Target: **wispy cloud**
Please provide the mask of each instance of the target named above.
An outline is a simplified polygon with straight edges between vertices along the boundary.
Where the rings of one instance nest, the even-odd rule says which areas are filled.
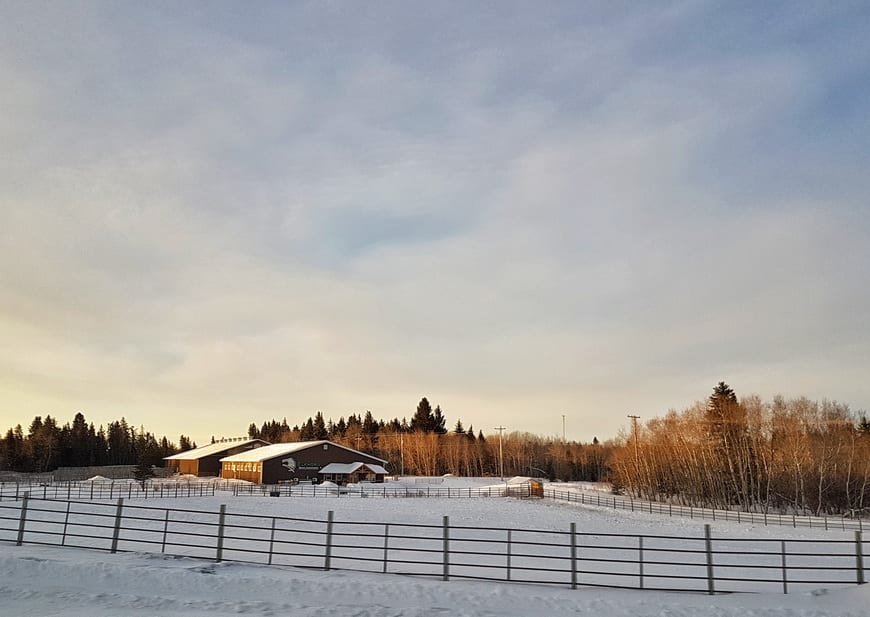
[[[0,11],[0,135],[4,141],[0,169],[0,417],[9,425],[46,412],[66,417],[79,408],[100,421],[123,414],[167,433],[240,432],[250,420],[276,415],[298,420],[318,409],[335,416],[368,408],[383,416],[406,415],[424,393],[441,403],[452,419],[556,433],[562,412],[570,415],[578,438],[614,434],[629,410],[650,416],[702,396],[719,379],[729,379],[740,393],[828,395],[867,409],[870,393],[861,379],[870,332],[863,318],[870,306],[867,189],[867,90],[870,49],[862,34],[868,16],[857,9],[719,8],[689,2],[646,11],[554,4],[541,11],[524,4],[266,5],[241,13],[236,5],[7,4]]]

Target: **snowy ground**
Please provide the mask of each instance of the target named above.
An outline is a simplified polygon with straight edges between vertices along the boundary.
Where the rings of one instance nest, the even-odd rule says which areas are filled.
[[[395,575],[334,571],[330,572],[206,561],[137,553],[115,554],[77,549],[13,545],[0,542],[0,616],[62,616],[75,617],[140,616],[193,617],[201,615],[387,616],[460,615],[476,616],[595,615],[602,617],[643,616],[764,616],[825,617],[870,616],[870,587],[823,587],[786,595],[777,593],[714,595],[558,587],[486,582],[444,581]],[[148,505],[216,511],[222,503],[231,512],[278,516],[322,518],[332,509],[337,519],[361,521],[398,521],[438,524],[448,514],[452,525],[461,525],[564,530],[573,522],[583,531],[696,536],[703,533],[702,522],[549,502],[503,499],[401,499],[236,497],[219,492],[215,497],[159,501]],[[849,533],[714,523],[714,535],[747,538],[844,538]],[[455,487],[464,481],[446,480]]]

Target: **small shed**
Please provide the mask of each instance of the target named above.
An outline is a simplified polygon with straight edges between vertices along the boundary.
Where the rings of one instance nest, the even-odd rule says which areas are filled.
[[[340,485],[351,483],[355,483],[363,481],[377,483],[382,483],[387,473],[385,468],[376,464],[357,462],[351,463],[332,463],[322,468],[319,473],[322,481],[330,481]]]
[[[224,440],[173,455],[164,458],[167,467],[171,467],[181,474],[189,474],[197,476],[220,476],[220,458],[249,451],[261,447],[269,445],[266,441],[258,439],[249,440]]]
[[[240,479],[261,484],[274,484],[304,480],[318,480],[320,470],[332,463],[351,463],[358,462],[383,468],[387,465],[387,461],[363,452],[326,440],[311,441],[274,444],[221,459],[221,477],[231,479]]]

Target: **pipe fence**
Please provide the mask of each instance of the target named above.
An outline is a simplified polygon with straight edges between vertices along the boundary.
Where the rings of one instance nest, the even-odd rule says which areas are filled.
[[[532,496],[531,484],[527,483],[507,484],[483,487],[451,487],[384,484],[359,484],[352,486],[344,486],[309,484],[288,484],[272,485],[236,484],[231,489],[234,496],[337,497],[423,498],[462,498],[511,497],[526,498]]]
[[[143,486],[134,482],[95,483],[74,481],[65,483],[43,484],[34,486],[15,483],[0,483],[0,501],[9,500],[20,500],[28,492],[31,498],[77,500],[88,499],[95,500],[124,498],[131,499],[150,499],[215,496],[215,485],[211,483],[147,483]]]
[[[860,530],[851,538],[783,539],[713,536],[710,525],[705,523],[703,536],[673,536],[583,532],[574,522],[566,529],[498,528],[452,525],[446,515],[436,524],[337,520],[332,510],[324,520],[231,512],[222,504],[217,511],[170,509],[127,503],[120,497],[115,503],[37,500],[25,496],[18,502],[0,502],[0,542],[103,550],[111,553],[133,551],[212,560],[329,570],[333,569],[435,577],[446,581],[456,579],[545,584],[572,587],[597,587],[714,593],[806,591],[820,586],[864,584],[863,554],[866,549]]]
[[[800,515],[701,508],[640,500],[625,496],[619,496],[599,492],[595,493],[545,487],[542,494],[546,498],[592,506],[643,513],[667,515],[673,517],[683,517],[693,519],[782,526],[789,526],[795,528],[807,528],[823,530],[852,530],[863,531],[863,522],[861,517],[852,518],[844,516],[804,516]]]

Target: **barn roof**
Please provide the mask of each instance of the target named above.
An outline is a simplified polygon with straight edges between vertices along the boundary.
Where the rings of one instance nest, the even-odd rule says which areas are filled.
[[[331,463],[320,469],[318,473],[330,474],[350,474],[355,472],[361,467],[365,466],[371,471],[376,474],[382,474],[386,475],[388,473],[384,467],[374,464],[358,462],[352,463]]]
[[[260,462],[315,447],[321,446],[325,444],[331,447],[340,448],[370,458],[386,463],[387,461],[363,452],[358,451],[327,440],[320,440],[316,441],[291,442],[287,443],[273,444],[220,459],[223,462]]]
[[[248,440],[222,441],[189,450],[173,455],[164,458],[164,460],[196,460],[208,456],[221,453],[236,448],[256,443],[267,445],[268,442],[258,439],[252,439]]]

